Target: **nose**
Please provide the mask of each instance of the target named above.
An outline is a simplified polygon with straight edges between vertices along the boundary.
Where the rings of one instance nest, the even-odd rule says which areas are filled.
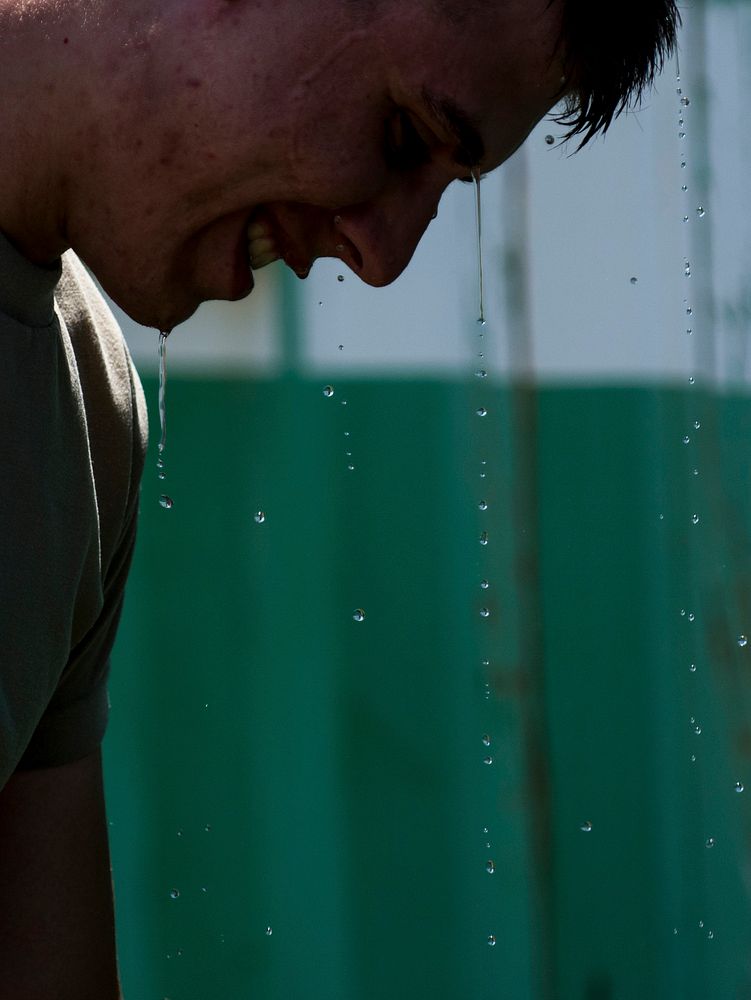
[[[394,186],[380,194],[377,199],[364,204],[340,210],[336,218],[337,231],[345,238],[354,251],[347,255],[347,262],[363,281],[374,287],[382,287],[394,281],[408,265],[421,238],[433,216],[446,183],[407,187],[403,185]]]

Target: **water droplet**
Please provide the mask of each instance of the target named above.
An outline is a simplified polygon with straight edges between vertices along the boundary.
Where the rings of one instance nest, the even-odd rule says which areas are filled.
[[[338,244],[334,246],[337,253],[342,253],[345,249],[345,248],[344,244]]]
[[[475,371],[475,376],[482,379],[486,378],[488,374],[486,370],[482,369]]]
[[[697,213],[700,218],[704,217],[706,213],[704,208],[702,206],[698,206],[697,209]]]
[[[553,135],[552,134],[548,134],[545,136],[545,140],[546,144],[550,145],[554,144],[555,140]]]
[[[482,417],[486,416],[488,411],[487,410],[483,405],[476,410],[477,415]]]
[[[695,663],[691,663],[689,667],[690,672],[696,672],[696,665]]]
[[[175,899],[179,898],[180,894],[179,890],[175,889],[174,889],[170,891],[170,898]]]
[[[254,518],[255,522],[259,524],[265,523],[266,518],[265,511],[260,510],[255,513]]]
[[[484,511],[488,509],[488,505],[486,501],[485,500],[481,500],[478,504],[478,508],[482,511]]]
[[[686,133],[682,131],[680,131],[679,134],[679,139],[685,139],[686,135]]]
[[[358,622],[362,622],[364,620],[365,616],[363,609],[356,609],[352,616],[354,621]]]
[[[353,471],[355,470],[355,466],[353,464],[349,464],[347,467],[348,471]]]
[[[659,517],[660,520],[664,520],[664,514],[660,512]]]
[[[207,888],[205,887],[201,887],[201,891],[202,893],[206,893],[207,892]]]
[[[695,615],[692,611],[688,614],[688,618],[689,622],[693,622],[695,619]]]
[[[330,385],[326,385],[323,389],[323,393],[325,397],[329,398],[334,395],[334,388]]]
[[[695,384],[695,380],[694,376],[690,376],[688,380],[689,384],[691,385]]]
[[[348,405],[348,401],[346,400],[342,400],[341,403],[342,406],[344,406]]]
[[[707,937],[709,940],[713,940],[714,938],[714,932],[711,930],[709,930],[707,936]]]
[[[337,281],[339,282],[343,282],[344,280],[344,275],[341,275],[341,274],[337,276]]]
[[[690,758],[691,763],[692,762],[696,762],[696,758],[695,754],[692,754]]]
[[[481,581],[480,585],[482,590],[486,590],[490,587],[489,581],[485,579]]]
[[[274,933],[272,927],[268,926],[267,926],[265,932],[266,936],[270,936]]]
[[[341,345],[338,345],[338,350],[342,351],[344,349],[344,345],[343,344],[339,344]]]
[[[685,192],[688,190],[688,186],[685,184],[684,183],[681,187],[681,189],[684,193]]]
[[[673,930],[673,934],[676,935],[679,933],[678,928],[674,927]]]
[[[487,756],[483,759],[483,763],[487,765],[491,765],[493,764],[493,760],[492,756]]]
[[[694,733],[698,735],[702,734],[702,729],[700,725],[699,726],[698,724],[694,726]]]
[[[680,101],[680,104],[685,107],[689,106],[690,102],[690,98],[683,96]],[[680,94],[680,89],[679,92]]]
[[[489,935],[487,941],[488,941],[488,945],[492,947],[496,946],[496,937],[493,935]]]
[[[685,609],[681,609],[680,611],[680,615],[683,617],[685,617],[686,613]]]
[[[688,277],[689,276],[691,276],[691,272],[690,263],[686,262],[684,266],[684,275]]]
[[[688,435],[684,435],[682,439],[683,444],[686,445],[690,442],[690,438]]]
[[[483,833],[487,835],[489,832],[489,828],[485,827],[483,829]]]
[[[205,832],[209,832],[211,831],[211,827],[210,824],[207,824],[204,829],[205,829]]]
[[[183,835],[183,831],[182,830],[178,830],[177,832],[177,836],[180,837],[184,836]]]
[[[480,536],[479,540],[481,545],[487,545],[488,543],[488,533],[485,531],[483,531]]]
[[[737,643],[739,647],[744,647],[749,643],[747,638],[744,634],[740,634],[737,639]]]
[[[700,429],[701,425],[700,421],[699,420],[695,420],[693,425],[694,427],[694,429]]]
[[[698,921],[698,925],[699,929],[703,929],[704,928],[704,924],[703,920]]]
[[[691,520],[693,524],[698,524],[700,519],[698,514],[694,513],[692,516]]]
[[[741,781],[737,781],[735,784],[734,788],[736,793],[742,793],[744,790],[744,785]]]
[[[592,823],[589,821],[585,821],[580,827],[581,832],[592,832]]]
[[[688,315],[692,315],[693,313],[692,307],[690,306],[689,305],[686,309],[686,314]]]
[[[706,840],[705,844],[706,848],[711,848],[715,846],[716,842],[714,838],[710,837]]]
[[[636,284],[638,280],[636,276],[632,276],[630,279],[630,283],[633,285],[635,285]]]
[[[480,616],[483,618],[488,618],[490,615],[490,611],[488,608],[484,607],[480,609]]]
[[[488,860],[486,864],[485,869],[487,873],[491,874],[495,873],[495,864],[493,860]]]
[[[491,745],[491,739],[489,735],[488,734],[484,734],[482,738],[482,741],[483,745],[487,747]],[[484,831],[487,833],[487,829]]]
[[[689,221],[689,217],[688,215],[684,215],[682,221],[684,222],[682,223],[687,223]]]
[[[162,494],[159,499],[159,503],[163,509],[171,509],[175,503],[173,501],[168,495]]]

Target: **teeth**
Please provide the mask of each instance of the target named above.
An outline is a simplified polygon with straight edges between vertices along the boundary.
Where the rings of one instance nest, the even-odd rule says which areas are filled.
[[[279,259],[280,255],[277,248],[270,225],[263,218],[252,221],[247,230],[249,263],[252,269],[257,270]]]

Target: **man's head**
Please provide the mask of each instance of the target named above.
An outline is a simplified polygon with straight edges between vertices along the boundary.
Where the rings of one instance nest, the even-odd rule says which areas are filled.
[[[302,276],[318,256],[338,256],[369,284],[386,285],[406,266],[448,183],[494,169],[518,147],[532,128],[563,95],[572,131],[588,138],[640,93],[673,40],[675,10],[670,0],[635,0],[614,32],[596,0],[320,0],[313,4],[288,0],[132,0],[127,9],[102,0],[99,20],[83,0],[51,5],[39,0],[39,8],[57,12],[46,28],[44,66],[52,66],[46,87],[66,88],[59,107],[67,131],[54,187],[65,198],[58,214],[61,243],[77,250],[115,300],[138,321],[167,328],[188,317],[203,299],[243,297],[252,287],[248,255],[256,268],[279,256]]]

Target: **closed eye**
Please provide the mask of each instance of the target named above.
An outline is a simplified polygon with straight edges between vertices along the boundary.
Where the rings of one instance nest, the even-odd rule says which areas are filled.
[[[431,152],[429,144],[421,135],[408,112],[398,107],[394,114],[387,120],[384,146],[386,159],[389,165],[396,169],[405,171],[415,169],[428,163],[430,159]]]

